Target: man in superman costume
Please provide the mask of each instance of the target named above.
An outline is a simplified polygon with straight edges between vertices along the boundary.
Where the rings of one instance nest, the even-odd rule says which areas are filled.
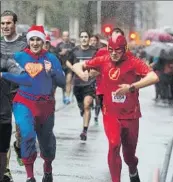
[[[77,63],[73,65],[73,70],[81,79],[86,80],[88,79],[88,72],[85,70],[94,69],[100,72],[101,75],[103,75],[104,83],[103,98],[103,119],[105,131],[109,144],[108,161],[112,182],[120,182],[122,163],[120,152],[120,148],[122,144],[122,150],[125,163],[128,165],[129,170],[130,182],[140,182],[140,180],[137,167],[138,163],[138,158],[135,156],[138,138],[139,126],[139,119],[141,116],[140,107],[138,97],[138,89],[151,85],[159,81],[158,76],[141,60],[135,57],[127,51],[127,43],[125,37],[121,35],[115,35],[110,38],[108,42],[108,48],[109,54],[86,61],[82,63]]]
[[[42,26],[32,26],[29,30],[27,34],[27,38],[28,46],[24,51],[16,53],[14,56],[15,61],[24,69],[23,73],[19,75],[6,72],[1,72],[1,77],[8,80],[16,83],[19,85],[19,89],[13,101],[13,109],[16,123],[19,128],[21,137],[21,155],[23,163],[24,163],[27,175],[27,182],[35,182],[33,168],[37,153],[35,143],[36,145],[36,136],[38,139],[41,155],[44,161],[44,174],[42,182],[53,182],[52,171],[52,161],[54,160],[56,151],[56,141],[55,137],[53,133],[54,122],[54,118],[55,102],[53,94],[54,89],[53,83],[62,88],[65,86],[65,77],[60,64],[59,60],[52,54],[48,52],[43,49],[43,45],[45,40],[45,35],[44,30]]]

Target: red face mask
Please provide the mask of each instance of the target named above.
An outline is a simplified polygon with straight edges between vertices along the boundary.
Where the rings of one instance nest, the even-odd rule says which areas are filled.
[[[114,49],[110,46],[108,46],[108,50],[111,54],[113,51],[117,54],[122,54],[120,53],[125,52],[125,49],[123,48]]]
[[[113,37],[111,37],[108,41],[108,50],[109,52],[114,50],[115,52],[118,51],[117,54],[120,50],[123,51],[121,50],[126,50],[127,44],[125,37],[121,35],[117,35]]]
[[[111,58],[113,62],[119,62],[124,59],[124,55],[126,54],[124,54],[126,51],[127,43],[125,37],[121,35],[115,35],[115,36],[110,38],[108,41],[108,50],[110,54]]]

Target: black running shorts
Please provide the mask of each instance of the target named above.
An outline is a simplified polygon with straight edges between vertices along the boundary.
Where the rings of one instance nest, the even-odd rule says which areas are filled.
[[[75,96],[78,103],[78,104],[83,103],[84,99],[86,96],[90,96],[94,98],[95,96],[95,85],[93,82],[91,85],[83,86],[74,86],[73,91]]]

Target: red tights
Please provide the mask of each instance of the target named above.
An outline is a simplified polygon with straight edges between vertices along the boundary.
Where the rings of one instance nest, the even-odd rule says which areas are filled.
[[[112,115],[107,114],[103,116],[104,120],[104,126],[106,135],[108,139],[109,145],[108,159],[108,163],[112,179],[112,182],[120,182],[121,173],[122,163],[120,155],[120,147],[122,144],[122,150],[125,163],[128,165],[130,174],[134,174],[135,173],[137,169],[138,159],[135,155],[138,138],[139,124],[139,119],[119,120],[118,120]]]

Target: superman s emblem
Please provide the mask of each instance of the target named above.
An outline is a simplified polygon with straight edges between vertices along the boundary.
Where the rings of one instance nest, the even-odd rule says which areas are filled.
[[[25,69],[28,74],[33,78],[39,74],[43,69],[43,65],[40,63],[28,63],[25,65]]]
[[[120,69],[118,68],[119,69],[111,68],[109,71],[109,78],[112,80],[117,80],[119,77],[120,73]]]

